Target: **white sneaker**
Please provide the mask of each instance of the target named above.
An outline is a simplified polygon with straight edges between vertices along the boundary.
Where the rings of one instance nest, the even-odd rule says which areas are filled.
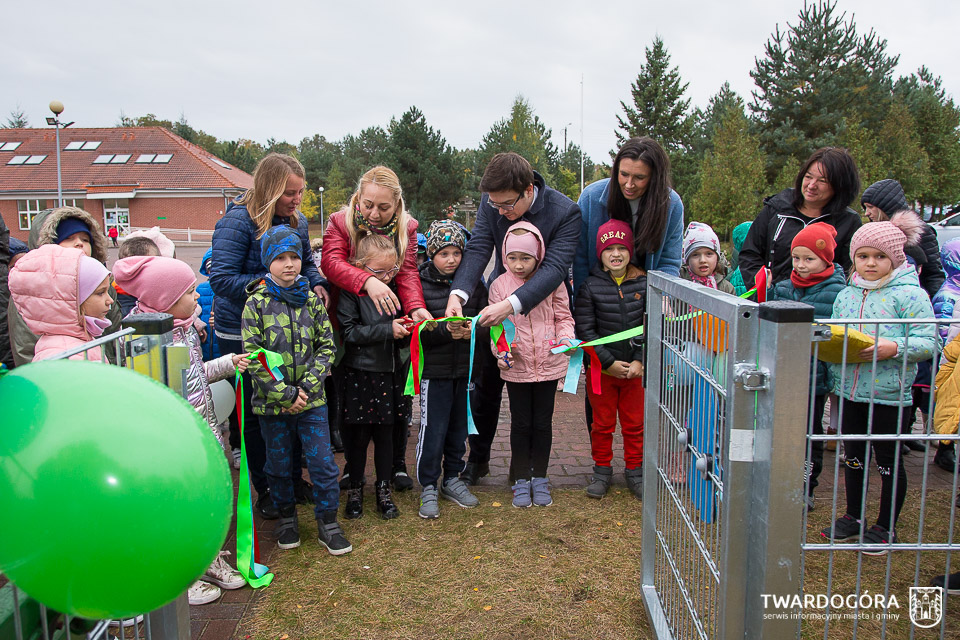
[[[241,573],[230,566],[224,558],[229,552],[227,551],[221,551],[202,577],[206,580],[228,590],[238,589],[244,586],[246,582]]]
[[[241,449],[237,448],[232,449],[233,465],[234,469],[239,470],[241,463]]]
[[[188,603],[191,605],[201,605],[210,603],[216,601],[221,595],[221,589],[216,586],[198,579],[188,590]]]
[[[128,628],[137,624],[142,623],[144,619],[144,615],[140,614],[133,618],[126,618],[122,620],[110,620],[107,625],[112,628],[117,628],[121,626],[121,622],[123,628]]]

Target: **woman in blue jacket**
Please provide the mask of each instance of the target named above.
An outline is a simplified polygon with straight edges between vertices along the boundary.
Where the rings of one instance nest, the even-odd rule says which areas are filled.
[[[277,225],[287,225],[295,229],[301,240],[303,257],[301,273],[324,303],[328,300],[325,283],[312,259],[306,217],[298,211],[305,186],[305,170],[294,157],[272,152],[258,163],[253,174],[254,186],[230,204],[224,216],[217,222],[213,236],[209,281],[214,293],[215,331],[221,353],[243,353],[240,321],[246,298],[246,285],[265,277],[266,271],[261,261],[260,239],[267,230]],[[266,453],[258,422],[250,407],[250,380],[244,373],[244,434],[251,480],[258,495],[257,506],[262,517],[277,518],[277,511],[269,495],[263,468]],[[310,495],[303,483],[296,487],[299,502],[305,500]],[[238,426],[231,416],[231,431]],[[301,456],[295,451],[295,460]]]
[[[611,171],[611,177],[594,182],[584,189],[578,202],[582,218],[579,246],[573,265],[574,291],[585,280],[597,259],[595,247],[599,227],[611,218],[627,222],[634,231],[635,244],[632,262],[637,266],[648,271],[656,269],[678,277],[681,263],[681,245],[684,226],[683,205],[679,196],[670,186],[670,162],[663,148],[651,137],[629,139],[617,153]]]

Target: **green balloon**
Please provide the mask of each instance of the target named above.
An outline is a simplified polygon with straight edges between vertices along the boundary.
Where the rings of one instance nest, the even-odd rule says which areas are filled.
[[[0,510],[4,522],[0,529],[0,569],[22,590],[54,610],[90,618],[129,617],[156,609],[177,597],[207,568],[223,544],[231,521],[232,482],[225,456],[200,414],[180,396],[152,379],[122,367],[79,361],[50,361],[25,365],[0,378],[0,403],[4,416],[0,430]]]

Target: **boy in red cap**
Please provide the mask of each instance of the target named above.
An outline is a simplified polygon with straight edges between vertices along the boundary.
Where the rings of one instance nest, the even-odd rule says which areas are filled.
[[[594,474],[585,491],[589,497],[600,499],[606,494],[612,479],[612,443],[619,413],[624,448],[625,478],[629,489],[638,499],[642,499],[643,420],[644,404],[642,347],[630,339],[594,347],[602,368],[599,394],[595,393],[591,383],[587,384],[588,396],[593,412],[591,439]],[[646,272],[631,264],[634,242],[632,230],[624,221],[611,220],[600,226],[596,242],[596,254],[600,259],[578,290],[574,313],[577,337],[584,341],[590,341],[642,325],[646,306]]]
[[[842,267],[834,262],[836,228],[826,223],[819,222],[808,225],[795,236],[791,246],[793,268],[789,279],[778,282],[771,291],[771,300],[797,301],[814,306],[815,319],[830,318],[837,295],[846,285]],[[814,361],[813,365],[816,369],[816,382],[811,434],[823,435],[822,420],[827,395],[832,389],[832,376],[825,362]],[[815,440],[811,442],[810,458],[807,462],[805,474],[808,480],[806,499],[808,511],[813,509],[813,493],[822,469],[823,451],[823,441]]]

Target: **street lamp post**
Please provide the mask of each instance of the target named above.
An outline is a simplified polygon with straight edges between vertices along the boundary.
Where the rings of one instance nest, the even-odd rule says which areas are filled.
[[[64,203],[62,193],[61,149],[60,148],[59,131],[61,127],[64,128],[71,126],[73,122],[61,124],[59,117],[64,110],[64,106],[62,102],[56,100],[49,102],[49,108],[55,117],[47,117],[46,121],[48,125],[55,126],[56,130],[56,149],[58,196],[58,207],[62,207]]]
[[[318,189],[320,197],[320,217],[321,235],[323,232],[324,217],[323,202],[323,197],[324,187],[320,186]]]

